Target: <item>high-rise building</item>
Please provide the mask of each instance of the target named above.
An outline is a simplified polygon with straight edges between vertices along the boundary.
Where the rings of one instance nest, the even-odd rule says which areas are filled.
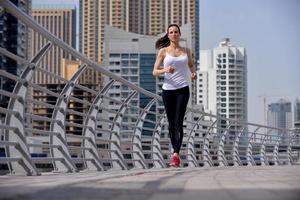
[[[30,36],[28,28],[24,23],[13,16],[9,13],[5,12],[0,16],[0,46],[5,49],[25,59],[29,59],[31,55],[30,48]],[[0,54],[0,69],[7,71],[12,74],[16,75],[20,75],[21,71],[21,66],[15,61]],[[15,4],[21,10],[31,16],[31,0],[11,0],[11,2]],[[0,76],[0,89],[6,90],[8,91],[12,91],[15,84],[13,81],[4,77]],[[8,102],[8,98],[4,96],[0,95],[0,107],[6,107]]]
[[[290,129],[293,127],[292,120],[292,103],[286,100],[282,99],[281,99],[276,103],[272,103],[268,105],[267,118],[267,125],[273,127],[285,129]],[[279,130],[272,130],[270,134],[274,135],[273,140],[278,140],[276,139],[284,140],[288,133],[283,131],[283,132]]]
[[[298,98],[295,100],[294,109],[294,128],[293,126],[294,133],[294,137],[297,138],[293,141],[295,142],[300,142],[300,102]]]
[[[268,119],[267,122],[268,126],[270,126],[280,128],[286,128],[288,129],[292,127],[292,103],[286,100],[282,99],[281,98],[278,102],[269,104],[268,106],[267,119]]]
[[[76,48],[76,11],[74,6],[58,5],[46,5],[42,6],[34,6],[32,10],[32,17],[42,26],[48,30],[56,36],[74,48]],[[62,62],[63,58],[71,59],[71,56],[64,52],[59,47],[53,46],[49,52],[45,56],[41,62],[41,67],[48,71],[58,75],[62,76]],[[42,35],[36,32],[32,31],[32,51],[34,56],[44,45],[46,45],[47,41]],[[34,82],[38,84],[56,84],[60,81],[40,72],[35,73]]]
[[[96,62],[102,63],[104,57],[103,54],[105,24],[130,32],[147,35],[157,35],[166,32],[168,24],[176,23],[180,26],[190,23],[192,27],[192,49],[194,53],[195,61],[199,59],[199,4],[198,0],[92,0],[80,0],[80,42],[79,47],[81,52]],[[87,70],[84,75],[87,80],[91,80],[98,85],[101,83],[101,77],[99,73]]]
[[[300,100],[298,99],[295,100],[294,109],[294,126],[295,128],[299,128],[300,130]]]
[[[200,50],[200,71],[198,71],[197,88],[196,96],[197,100],[197,104],[202,104],[205,111],[210,112],[216,115],[245,122],[247,121],[247,60],[246,49],[242,47],[237,47],[231,44],[229,38],[225,38],[220,42],[219,46],[211,50]],[[220,126],[224,128],[228,125],[221,122]],[[231,129],[241,129],[241,127],[231,126]]]

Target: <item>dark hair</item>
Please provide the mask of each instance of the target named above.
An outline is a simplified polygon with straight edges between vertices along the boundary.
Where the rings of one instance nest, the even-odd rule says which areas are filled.
[[[167,29],[167,33],[162,37],[157,40],[155,46],[156,49],[160,49],[166,47],[170,45],[170,41],[168,37],[169,28],[173,26],[177,27],[177,28],[179,32],[180,35],[181,33],[179,26],[176,24],[170,24]]]

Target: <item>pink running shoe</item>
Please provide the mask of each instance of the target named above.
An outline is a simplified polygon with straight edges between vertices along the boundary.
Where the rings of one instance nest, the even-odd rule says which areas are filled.
[[[172,154],[169,165],[171,167],[176,167],[176,168],[180,167],[180,160],[179,156],[173,155]]]

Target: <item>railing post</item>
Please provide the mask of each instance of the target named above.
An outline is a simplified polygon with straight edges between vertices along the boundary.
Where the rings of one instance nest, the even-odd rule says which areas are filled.
[[[204,139],[204,141],[202,153],[204,165],[205,167],[209,167],[214,166],[214,164],[210,155],[210,147],[209,149],[210,141],[209,142],[211,134],[210,130],[213,129],[216,124],[218,120],[217,117],[214,122],[212,124],[208,129],[206,132]]]
[[[24,112],[25,114],[25,99],[28,92],[28,87],[29,83],[32,79],[36,66],[52,45],[49,41],[30,61],[31,64],[27,66],[24,70],[21,75],[21,79],[25,81],[21,82],[17,82],[12,93],[20,97],[16,99],[11,98],[8,104],[8,109],[12,110],[17,112],[17,114],[6,114],[5,124],[8,126],[12,126],[17,127],[17,131],[7,130],[5,134],[5,140],[11,142],[16,142],[19,144],[16,146],[6,146],[5,152],[7,157],[19,157],[23,160],[21,164],[11,163],[8,164],[10,170],[12,174],[22,174],[26,173],[29,175],[38,175],[37,169],[31,159],[31,157],[27,143],[25,127]]]
[[[112,151],[110,154],[112,159],[118,159],[119,161],[120,162],[115,162],[113,163],[118,163],[118,165],[113,165],[113,168],[118,169],[128,169],[127,165],[125,163],[123,155],[121,149],[121,141],[120,136],[122,117],[125,112],[127,108],[127,105],[131,100],[137,93],[136,91],[133,91],[125,100],[119,109],[113,121],[115,121],[114,122],[111,129],[114,133],[110,135],[112,141],[114,141],[114,142],[110,144],[111,149]],[[113,134],[115,133],[119,134],[117,135]]]
[[[59,97],[56,102],[55,108],[52,115],[52,119],[55,119],[55,121],[52,121],[50,125],[50,131],[58,133],[58,135],[50,135],[50,144],[58,145],[62,148],[54,148],[50,149],[50,153],[54,159],[60,157],[64,158],[64,162],[54,161],[53,164],[54,170],[58,171],[62,171],[75,172],[77,169],[74,163],[71,158],[66,140],[66,131],[65,127],[66,115],[66,111],[68,107],[69,98],[75,86],[76,82],[80,76],[86,68],[86,65],[82,65],[76,72],[65,86],[61,92]]]
[[[266,158],[265,144],[267,140],[268,135],[269,137],[268,133],[269,134],[271,130],[270,128],[264,136],[263,135],[262,143],[260,149],[260,161],[262,166],[268,165],[267,156]]]
[[[225,142],[226,137],[229,130],[232,125],[231,126],[231,122],[229,122],[229,124],[227,126],[225,131],[223,132],[219,141],[218,150],[217,154],[218,154],[219,167],[220,166],[228,166],[228,164],[227,160],[225,156],[225,152],[224,148]]]
[[[288,136],[289,140],[287,149],[288,163],[286,164],[291,165],[293,164],[292,151],[292,144],[294,135],[293,135],[291,130],[288,131],[289,135],[289,138]]]
[[[158,121],[155,128],[154,127],[154,132],[152,138],[152,152],[153,157],[154,167],[159,168],[165,168],[166,166],[162,155],[160,141],[160,136],[162,129],[163,124],[165,120],[166,116],[165,111],[161,116],[161,117]]]
[[[260,128],[261,127],[257,127],[251,135],[248,141],[248,144],[246,152],[247,160],[247,164],[248,166],[252,166],[256,165],[256,163],[253,158],[252,151],[253,146],[252,145],[252,141],[256,134],[256,133]]]
[[[236,137],[235,140],[233,147],[233,154],[232,152],[234,164],[232,165],[237,166],[242,166],[242,162],[241,161],[238,149],[239,147],[240,138],[244,131],[245,131],[246,127],[243,127],[242,129]]]
[[[188,156],[189,167],[198,167],[199,165],[198,161],[197,161],[195,152],[194,147],[195,131],[196,128],[200,126],[199,123],[204,119],[204,115],[202,113],[201,115],[190,131],[187,139],[187,143],[188,153],[187,158]]]
[[[279,149],[279,142],[280,138],[278,134],[277,137],[275,145],[273,151],[273,155],[274,165],[277,165],[275,166],[279,165],[278,151]]]
[[[83,133],[82,135],[89,138],[89,140],[85,139],[82,145],[84,147],[90,148],[92,150],[85,150],[83,155],[85,159],[91,159],[95,162],[84,161],[88,169],[104,170],[104,168],[99,157],[98,151],[96,143],[97,115],[99,111],[100,106],[103,101],[103,97],[107,92],[113,84],[116,81],[112,80],[108,82],[98,94],[95,98],[92,104],[87,113],[87,117],[84,120],[83,124],[89,128],[84,127],[83,129]]]
[[[142,130],[145,118],[146,118],[148,112],[151,108],[154,103],[155,103],[155,99],[152,99],[146,106],[140,114],[136,123],[135,130],[134,128],[133,134],[134,132],[134,137],[132,138],[133,146],[133,159],[136,160],[140,160],[140,162],[136,161],[135,160],[135,164],[136,168],[144,168],[144,169],[148,168],[145,161],[144,155],[142,151],[142,145],[141,141],[142,135]],[[136,152],[138,153],[135,153]]]

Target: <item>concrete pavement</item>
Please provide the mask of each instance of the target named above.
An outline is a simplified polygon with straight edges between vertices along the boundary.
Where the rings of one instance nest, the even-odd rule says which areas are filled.
[[[159,199],[168,200],[187,199],[208,200],[237,200],[241,199],[246,200],[300,200],[300,166],[256,166],[254,167],[233,167],[211,168],[186,168],[176,169],[172,168],[164,169],[139,170],[125,171],[91,172],[84,172],[72,174],[62,173],[50,173],[39,176],[0,176],[0,199],[39,199],[52,200],[56,199],[75,200],[113,199],[130,200],[154,200]]]

